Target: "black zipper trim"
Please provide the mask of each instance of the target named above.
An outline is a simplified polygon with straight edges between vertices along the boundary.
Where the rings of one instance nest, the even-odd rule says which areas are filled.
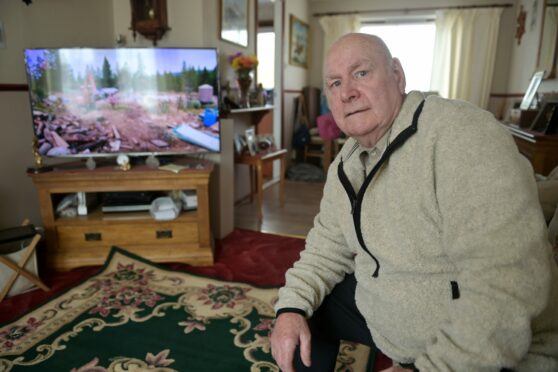
[[[452,294],[452,299],[455,300],[460,298],[460,291],[459,286],[457,281],[450,281],[451,290]]]
[[[367,188],[378,171],[381,167],[389,158],[394,151],[400,147],[413,135],[418,131],[418,119],[422,111],[425,101],[423,100],[416,109],[413,116],[412,124],[401,132],[387,147],[378,162],[367,176],[364,182],[356,194],[351,184],[343,169],[343,163],[341,158],[338,167],[338,176],[349,198],[351,205],[351,211],[356,232],[359,243],[365,252],[374,260],[376,267],[372,277],[378,277],[380,264],[376,257],[367,248],[362,235],[361,224],[361,211],[363,199]]]

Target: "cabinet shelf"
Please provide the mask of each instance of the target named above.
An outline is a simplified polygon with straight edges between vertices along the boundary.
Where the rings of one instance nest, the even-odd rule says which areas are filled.
[[[117,246],[156,262],[181,262],[197,265],[213,264],[213,241],[210,230],[209,211],[209,180],[213,167],[213,163],[205,160],[185,160],[179,163],[190,167],[178,173],[173,173],[141,166],[136,167],[129,171],[116,170],[113,166],[101,166],[91,171],[75,165],[62,165],[49,172],[30,175],[38,192],[46,240],[46,263],[49,268],[57,270],[67,270],[78,266],[103,264],[112,246]],[[103,213],[99,206],[91,209],[87,215],[72,217],[56,217],[53,200],[65,193],[88,192],[149,191],[195,190],[198,203],[197,209],[192,211],[182,211],[176,219],[166,221],[156,220],[147,211],[114,213]]]
[[[57,217],[54,221],[56,225],[85,225],[93,222],[99,224],[120,224],[118,223],[127,224],[131,222],[136,223],[152,224],[172,222],[196,222],[198,219],[197,211],[182,211],[175,219],[166,221],[156,220],[147,211],[135,212],[121,212],[105,213],[100,210],[100,208],[97,208],[85,216],[67,217]]]

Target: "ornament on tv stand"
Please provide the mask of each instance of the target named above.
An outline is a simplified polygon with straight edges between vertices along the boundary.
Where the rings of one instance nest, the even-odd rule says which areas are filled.
[[[120,169],[124,171],[127,171],[131,169],[130,160],[128,156],[124,154],[120,154],[119,156],[118,154],[116,161]]]
[[[41,155],[38,148],[38,141],[36,137],[33,139],[32,146],[33,153],[35,164],[35,166],[29,167],[27,168],[27,172],[30,173],[36,173],[34,174],[50,171],[53,169],[51,166],[48,166],[44,165],[42,156]]]

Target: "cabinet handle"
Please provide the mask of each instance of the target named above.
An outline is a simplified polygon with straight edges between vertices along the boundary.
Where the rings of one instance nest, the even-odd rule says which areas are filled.
[[[85,238],[85,241],[101,241],[102,239],[102,234],[97,232],[93,232],[91,233],[86,233],[84,234]]]
[[[156,238],[159,239],[168,239],[172,238],[172,230],[157,230],[156,233]]]

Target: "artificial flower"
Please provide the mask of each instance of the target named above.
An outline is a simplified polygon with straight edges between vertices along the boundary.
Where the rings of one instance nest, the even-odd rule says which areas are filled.
[[[246,70],[250,71],[254,69],[258,64],[258,60],[256,55],[252,54],[243,54],[239,52],[229,55],[228,60],[232,67],[235,71]]]

